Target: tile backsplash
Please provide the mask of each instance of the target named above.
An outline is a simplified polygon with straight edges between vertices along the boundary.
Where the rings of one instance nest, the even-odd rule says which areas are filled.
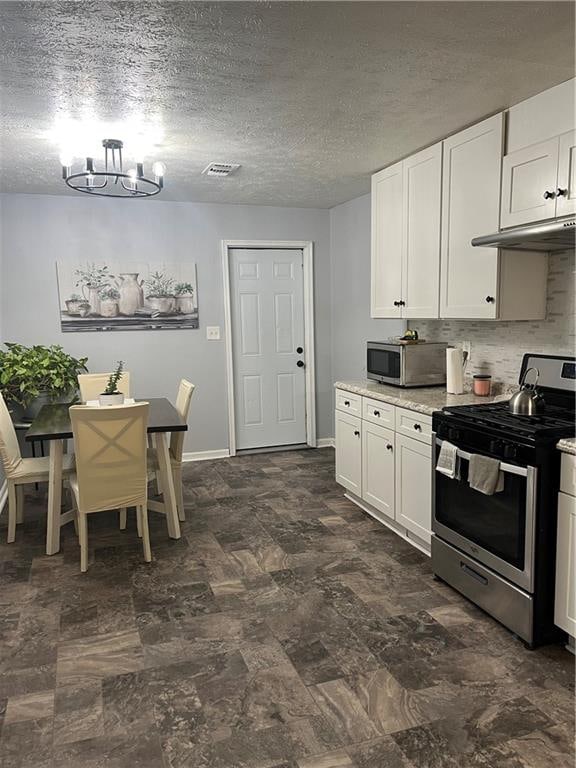
[[[541,321],[514,321],[442,320],[410,320],[407,326],[417,329],[421,338],[433,341],[445,341],[457,346],[463,341],[471,341],[471,361],[467,371],[467,379],[475,373],[491,373],[494,382],[501,382],[505,385],[517,384],[523,354],[527,352],[575,355],[575,252],[550,253],[549,262],[547,313],[546,319]]]

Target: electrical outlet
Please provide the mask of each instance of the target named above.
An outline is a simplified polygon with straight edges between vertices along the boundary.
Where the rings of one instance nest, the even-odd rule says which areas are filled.
[[[462,350],[467,353],[467,361],[470,361],[471,357],[471,342],[469,341],[463,341],[462,344]]]
[[[206,338],[209,340],[220,340],[220,326],[206,326]]]

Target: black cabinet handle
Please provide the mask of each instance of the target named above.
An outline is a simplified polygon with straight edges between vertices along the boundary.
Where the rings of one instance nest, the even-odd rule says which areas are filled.
[[[301,360],[298,360],[297,362],[297,366],[300,368],[304,367],[305,363]]]
[[[421,432],[422,430],[422,428],[420,424],[416,423],[414,425],[414,429],[417,431]]]
[[[543,195],[544,199],[548,200],[549,199],[553,199],[556,197],[556,193],[555,192],[546,190]]]
[[[374,410],[373,413],[374,416],[379,417],[380,417],[380,411]]]
[[[399,302],[399,306],[405,306],[405,302],[404,300],[400,300]]]
[[[486,300],[487,303],[493,303],[495,302],[495,298],[492,296],[487,296],[485,300]]]
[[[568,190],[566,189],[558,188],[556,193],[557,197],[567,196]]]
[[[351,406],[350,405],[350,401],[346,400],[345,399],[344,404],[347,407]]]
[[[355,430],[354,433],[354,435],[358,437],[360,436],[360,432],[357,430]]]
[[[303,353],[303,349],[300,345],[299,347],[297,347],[296,351],[298,354],[302,354]]]
[[[398,301],[394,301],[393,303],[396,307],[400,306],[400,302]]]
[[[393,450],[393,446],[391,444],[387,444],[386,447],[387,450],[391,451]]]

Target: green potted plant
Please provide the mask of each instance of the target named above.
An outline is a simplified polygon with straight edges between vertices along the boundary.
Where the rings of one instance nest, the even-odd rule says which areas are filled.
[[[105,287],[99,291],[100,307],[100,315],[103,317],[116,317],[119,313],[119,306],[120,292],[113,287]]]
[[[189,314],[193,313],[195,309],[194,298],[194,288],[192,284],[187,282],[176,283],[174,290],[176,301],[176,309],[183,314]]]
[[[110,374],[105,391],[99,395],[99,402],[101,406],[123,405],[125,397],[124,394],[119,391],[117,387],[123,372],[123,361],[118,361],[115,370]]]
[[[47,346],[37,345],[30,347],[14,343],[5,343],[6,350],[0,350],[0,388],[12,412],[16,415],[18,410],[23,410],[26,417],[34,419],[44,404],[51,402],[71,402],[77,397],[78,386],[77,375],[87,371],[86,363],[88,358],[75,358],[68,354],[58,345]]]
[[[111,285],[111,282],[114,277],[109,271],[109,267],[105,265],[100,266],[94,263],[87,263],[85,268],[79,268],[74,271],[77,279],[76,286],[80,286],[85,299],[89,303],[91,310],[91,314],[100,314],[100,298],[99,294],[101,290]]]
[[[150,275],[150,276],[145,282],[147,293],[146,297],[150,308],[156,312],[167,314],[174,312],[175,307],[174,280],[163,273],[156,271]]]

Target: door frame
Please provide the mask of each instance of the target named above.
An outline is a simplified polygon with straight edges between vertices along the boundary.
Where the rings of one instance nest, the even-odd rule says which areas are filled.
[[[230,290],[230,262],[229,253],[231,249],[254,249],[269,250],[273,249],[292,250],[302,250],[303,256],[304,343],[306,365],[305,374],[306,441],[309,447],[317,448],[316,429],[316,396],[314,315],[313,248],[313,241],[255,240],[221,240],[223,276],[224,304],[224,337],[226,353],[228,415],[229,452],[230,456],[236,455],[236,443],[232,331],[231,297]]]

